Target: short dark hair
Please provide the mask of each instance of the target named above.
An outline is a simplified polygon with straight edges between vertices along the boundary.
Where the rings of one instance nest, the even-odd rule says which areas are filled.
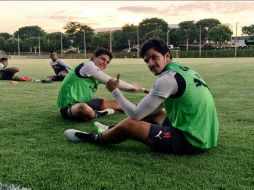
[[[5,57],[4,57],[0,59],[0,61],[5,61],[9,59]]]
[[[110,57],[110,61],[111,60],[113,56],[112,51],[111,53],[108,49],[104,48],[97,48],[94,52],[93,54],[97,57],[103,54],[105,54],[109,56]],[[92,61],[92,58],[91,59]]]
[[[161,39],[157,38],[153,38],[146,40],[142,45],[140,49],[140,55],[143,59],[145,54],[149,49],[153,49],[158,52],[162,54],[163,55],[165,55],[168,51],[170,54],[170,51],[165,41]],[[171,54],[170,57],[172,60]]]
[[[55,52],[56,54],[56,51],[52,50],[51,49],[50,54],[51,54]]]

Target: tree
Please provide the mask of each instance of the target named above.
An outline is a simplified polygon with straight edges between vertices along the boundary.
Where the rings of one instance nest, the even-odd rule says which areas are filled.
[[[27,52],[32,52],[36,51],[37,52],[39,45],[39,41],[38,37],[32,37],[24,39],[22,43],[21,44],[21,50]]]
[[[203,19],[196,22],[196,25],[199,26],[199,25],[203,27],[201,28],[207,27],[209,32],[209,28],[210,29],[221,24],[221,22],[219,20],[211,18],[207,19]]]
[[[19,34],[19,38],[23,40],[27,38],[33,37],[37,37],[39,36],[41,37],[46,35],[46,33],[43,29],[38,26],[24,26],[26,27],[22,27],[17,30],[19,31],[14,32],[14,36],[17,38]]]
[[[140,41],[141,43],[145,41],[146,40],[145,35],[151,31],[156,29],[161,30],[162,33],[165,33],[163,40],[166,40],[166,35],[168,28],[168,23],[162,19],[156,18],[151,18],[149,19],[145,19],[139,24],[139,28]]]
[[[152,30],[145,34],[144,38],[147,39],[152,38],[156,38],[165,39],[167,34],[160,29],[156,29]]]
[[[201,40],[204,42],[208,40],[208,33],[210,29],[221,24],[221,22],[219,20],[211,18],[207,19],[203,19],[196,22],[196,25],[198,29],[201,25]]]
[[[126,44],[125,40],[122,39],[123,34],[122,30],[116,30],[112,32],[112,45],[114,50],[122,50],[126,48],[127,47]]]
[[[1,35],[0,38],[0,50],[5,50],[5,40]]]
[[[210,40],[212,40],[219,45],[222,46],[222,44],[228,41],[230,41],[231,37],[233,33],[230,29],[228,29],[230,28],[224,25],[219,25],[217,26],[216,26],[210,29],[209,33],[208,31],[208,36]]]
[[[172,28],[171,30],[170,28],[169,35],[169,44],[171,44],[176,47],[180,46],[178,45],[183,43],[184,43],[184,42],[183,38],[184,39],[181,34],[181,30],[178,28]]]
[[[92,40],[94,36],[94,30],[90,27],[86,25],[83,25],[77,22],[70,22],[65,25],[67,26],[64,26],[65,31],[66,29],[65,33],[69,35],[72,41],[72,45],[81,49],[84,49],[84,31],[85,33],[85,37],[87,50],[88,49],[92,50]]]
[[[16,38],[12,37],[8,39],[5,41],[5,51],[8,52],[17,52],[18,50],[18,40]]]
[[[49,33],[46,35],[46,39],[48,44],[49,49],[46,51],[61,51],[61,34],[62,36],[62,42],[63,50],[65,47],[65,49],[69,48],[69,47],[71,43],[69,38],[67,37],[69,36],[60,32],[52,32],[54,33]]]
[[[138,27],[132,24],[130,25],[127,24],[122,27],[122,36],[121,41],[122,41],[121,43],[126,45],[127,48],[128,46],[128,48],[136,45],[137,43],[137,29]]]
[[[249,26],[244,26],[242,29],[242,33],[247,35],[254,36],[254,24],[253,24]]]
[[[197,38],[198,34],[196,24],[195,26],[194,21],[184,21],[179,23],[180,32],[179,34],[180,36],[184,36],[184,37],[186,41],[186,52],[188,49],[189,43],[193,43]]]
[[[109,41],[110,35],[109,37],[110,33],[109,31],[107,32],[99,32],[95,35],[93,40],[93,44],[95,48],[101,47],[108,48],[109,50],[109,45],[110,39]]]
[[[5,40],[10,39],[8,38],[12,37],[12,35],[8,33],[0,33],[0,37],[1,37]]]

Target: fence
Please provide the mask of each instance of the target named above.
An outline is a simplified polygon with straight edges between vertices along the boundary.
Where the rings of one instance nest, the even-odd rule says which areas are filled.
[[[237,52],[233,49],[227,49],[223,50],[202,50],[201,53],[201,58],[210,58],[235,57],[236,54],[236,57],[254,57],[254,49],[237,49]],[[0,57],[6,57],[10,59],[49,59],[49,53],[43,52],[39,54],[33,54],[29,52],[29,53],[24,52],[19,55],[15,54],[0,54]],[[170,50],[171,54],[173,58],[196,58],[200,57],[199,55],[199,51],[197,50],[182,51],[178,50]],[[85,58],[85,55],[81,53],[69,54],[60,54],[59,52],[59,57],[63,58],[64,59],[89,59],[92,57],[92,53],[87,53]],[[137,52],[113,52],[114,56],[114,58],[138,58]]]

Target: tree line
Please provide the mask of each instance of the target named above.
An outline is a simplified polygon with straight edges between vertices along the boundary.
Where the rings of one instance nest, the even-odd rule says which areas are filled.
[[[58,32],[47,33],[40,26],[25,26],[20,28],[12,34],[6,33],[0,33],[0,50],[7,52],[17,52],[19,42],[20,52],[29,52],[38,51],[38,47],[40,46],[40,51],[47,52],[53,50],[60,52],[61,48],[66,49],[70,48],[72,46],[84,51],[84,43],[88,52],[91,51],[98,47],[102,47],[109,48],[110,44],[109,42],[111,37],[113,51],[120,51],[134,47],[138,48],[139,44],[152,37],[157,37],[163,39],[174,46],[186,46],[186,50],[188,50],[188,44],[196,44],[200,42],[200,38],[202,44],[209,40],[214,42],[215,44],[222,45],[230,40],[233,33],[228,26],[223,25],[219,20],[211,18],[207,19],[203,19],[196,22],[192,21],[184,21],[179,23],[177,28],[170,28],[168,23],[164,20],[159,18],[148,18],[143,20],[137,25],[130,24],[124,25],[121,29],[110,32],[100,32],[96,33],[90,26],[76,22],[69,22],[63,27],[65,31],[64,33]],[[250,35],[254,35],[254,25],[242,27],[242,34]]]

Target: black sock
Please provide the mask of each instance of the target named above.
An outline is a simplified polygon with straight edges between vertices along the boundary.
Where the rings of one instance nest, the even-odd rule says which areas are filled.
[[[87,134],[80,132],[76,132],[75,135],[77,137],[80,139],[84,140],[84,141],[96,144],[104,144],[104,143],[101,137],[101,134],[91,133],[85,133]]]
[[[107,128],[110,129],[114,127],[114,125],[112,125]]]
[[[104,116],[108,114],[108,111],[102,111],[104,112],[100,111],[94,111],[96,116],[96,118],[98,118]]]

